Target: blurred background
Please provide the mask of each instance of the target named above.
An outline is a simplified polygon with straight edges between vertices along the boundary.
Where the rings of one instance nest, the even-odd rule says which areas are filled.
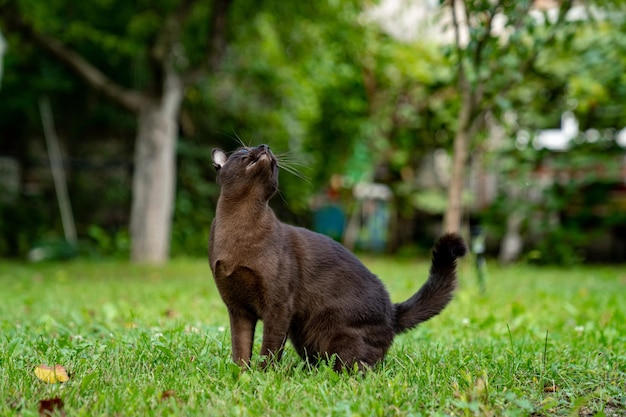
[[[585,262],[626,262],[626,7],[622,1],[550,1],[323,0],[306,2],[231,0],[112,0],[74,1],[0,0],[0,257],[37,260],[75,257],[115,257],[162,264],[171,256],[204,257],[218,193],[210,151],[216,146],[230,152],[243,144],[268,144],[293,173],[281,171],[281,192],[271,202],[281,220],[327,233],[352,249],[385,253],[425,253],[443,230],[459,230],[472,240],[474,251],[506,263],[519,261],[567,265]]]

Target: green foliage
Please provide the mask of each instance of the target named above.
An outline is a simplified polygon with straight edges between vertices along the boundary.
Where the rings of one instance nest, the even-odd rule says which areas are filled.
[[[92,243],[91,245],[83,245],[81,249],[83,253],[87,252],[89,254],[88,250],[89,246],[92,246],[92,251],[94,252],[91,256],[105,257],[125,259],[127,258],[130,250],[130,240],[127,232],[125,229],[112,233],[97,225],[91,225],[88,229],[87,233]]]
[[[180,0],[163,0],[137,3],[117,0],[92,1],[80,4],[65,0],[57,0],[43,3],[35,0],[19,0],[14,3],[39,32],[52,34],[60,40],[70,46],[103,72],[121,85],[139,90],[149,85],[151,78],[150,57],[152,48],[167,22],[167,17],[184,3]],[[185,70],[200,63],[206,54],[211,8],[211,2],[190,2],[191,6],[189,17],[184,25],[176,63],[180,70]]]
[[[620,162],[626,152],[616,145],[612,136],[606,136],[593,143],[579,143],[566,153],[554,153],[525,148],[519,149],[512,147],[506,152],[501,151],[490,160],[502,176],[500,183],[500,197],[482,218],[494,236],[504,236],[507,217],[513,213],[521,214],[524,219],[522,231],[527,243],[531,244],[526,255],[527,260],[534,263],[564,265],[569,266],[582,263],[589,258],[590,242],[606,233],[610,233],[617,226],[626,224],[626,214],[613,197],[613,190],[620,185],[615,179],[620,177]],[[548,171],[556,182],[546,185],[541,177],[541,171]]]
[[[33,197],[19,196],[13,201],[4,201],[0,206],[0,254],[9,257],[25,257],[34,244],[46,240],[53,239],[61,234],[60,225],[53,220],[56,214],[54,210],[55,206],[51,208],[47,197]]]
[[[3,416],[36,415],[39,400],[61,397],[67,415],[285,415],[392,415],[396,416],[493,415],[511,416],[554,415],[593,414],[622,415],[626,409],[623,386],[626,381],[626,296],[622,290],[623,270],[609,267],[564,269],[528,267],[500,268],[491,265],[486,294],[478,297],[470,262],[461,262],[460,291],[442,315],[397,338],[384,363],[362,375],[336,374],[329,366],[308,367],[288,345],[282,363],[265,373],[255,369],[242,371],[231,362],[227,312],[212,281],[206,261],[177,260],[164,267],[155,268],[116,262],[87,263],[79,262],[28,265],[6,262],[0,265],[0,286],[8,295],[0,305],[0,363],[2,367],[0,412]],[[394,300],[401,301],[415,291],[428,269],[427,262],[370,258],[366,263],[385,280]],[[52,385],[36,380],[33,370],[40,364],[62,364],[71,374],[68,383]],[[258,355],[261,331],[257,331],[254,355]]]
[[[180,139],[178,149],[178,178],[176,202],[172,232],[171,251],[174,256],[192,256],[196,257],[206,256],[211,221],[214,216],[215,205],[210,202],[216,201],[219,191],[216,183],[208,178],[207,171],[212,170],[211,149],[207,144],[197,145]]]
[[[471,89],[483,84],[484,99],[479,110],[489,109],[501,121],[514,112],[518,119],[508,127],[510,146],[492,156],[505,175],[531,174],[543,155],[530,148],[518,153],[510,152],[517,129],[554,127],[563,109],[574,110],[583,128],[619,129],[626,116],[626,45],[623,21],[617,18],[624,5],[616,1],[593,2],[610,8],[607,19],[563,23],[555,32],[555,24],[540,25],[524,11],[530,1],[501,1],[499,11],[506,16],[507,41],[486,29],[493,1],[466,2],[472,23],[469,45],[455,52],[451,47],[417,41],[400,44],[364,19],[362,1],[299,2],[234,0],[229,16],[228,49],[219,70],[187,89],[180,119],[182,132],[178,149],[177,197],[172,235],[173,254],[203,254],[217,194],[209,152],[215,145],[230,151],[243,143],[268,143],[310,181],[281,172],[281,194],[274,203],[283,218],[306,222],[312,195],[326,187],[332,174],[345,176],[347,185],[374,179],[392,186],[400,220],[412,219],[416,212],[440,213],[446,203],[442,189],[421,190],[416,179],[424,157],[436,149],[448,149],[457,127],[461,91],[457,87],[457,58],[465,62]],[[15,34],[3,32],[12,45],[5,59],[0,105],[1,153],[18,156],[27,166],[36,158],[42,126],[35,102],[42,95],[50,95],[60,136],[71,158],[88,159],[100,154],[103,142],[128,143],[116,149],[122,159],[131,160],[135,120],[100,98],[70,73]],[[39,31],[57,36],[123,86],[141,90],[151,85],[150,50],[170,14],[183,0],[140,1],[102,0],[88,2],[19,0],[0,0],[0,5],[18,6]],[[105,187],[93,187],[101,179],[96,174],[89,179],[72,180],[72,197],[81,238],[106,254],[125,253],[126,216],[116,214],[130,206],[129,182],[107,182]],[[174,63],[181,71],[198,65],[205,58],[213,2],[193,2]],[[37,239],[61,236],[57,217],[43,216],[20,217],[20,227],[2,222],[4,243],[0,247],[0,254],[24,254]],[[495,208],[491,228],[498,228],[503,214],[513,207],[527,207],[529,217],[544,209],[507,195]],[[577,255],[589,232],[573,225],[570,237],[545,240],[542,258],[550,258],[548,241],[562,241]],[[553,210],[560,211],[566,202],[555,197],[558,191],[553,189],[545,196]],[[483,134],[477,136],[472,150],[484,147]],[[551,230],[547,225],[528,226],[528,230]],[[621,220],[612,217],[604,225]],[[505,181],[503,191],[514,183]]]
[[[569,36],[557,38],[553,46],[541,53],[538,65],[544,75],[546,75],[563,86],[564,102],[570,108],[575,110],[585,126],[597,128],[612,127],[621,127],[626,111],[623,100],[626,95],[626,87],[624,87],[624,72],[626,68],[626,43],[620,33],[624,23],[618,20],[606,19],[595,22],[579,23],[570,28]]]
[[[586,250],[595,237],[626,221],[620,208],[612,206],[610,189],[618,185],[620,176],[619,163],[624,151],[615,144],[615,132],[624,127],[626,90],[622,81],[625,68],[623,39],[619,34],[624,24],[622,19],[606,16],[623,16],[624,4],[608,2],[609,14],[598,20],[593,19],[563,22],[558,31],[554,31],[554,26],[539,27],[526,25],[526,31],[513,35],[513,45],[517,48],[534,45],[525,53],[536,54],[536,62],[520,83],[514,86],[506,97],[495,96],[502,104],[495,107],[506,129],[507,141],[488,157],[487,167],[498,175],[501,194],[497,202],[483,218],[495,236],[503,236],[508,216],[514,212],[523,214],[524,220],[522,232],[530,246],[526,259],[535,262],[569,265],[583,262],[589,258]],[[580,133],[574,141],[573,148],[565,153],[553,153],[532,148],[533,130],[559,127],[561,115],[566,110],[573,111],[580,123]],[[555,176],[556,184],[547,187],[539,177],[541,172],[552,172]],[[519,131],[525,131],[528,143],[519,140]],[[588,129],[596,129],[589,133],[583,133]]]

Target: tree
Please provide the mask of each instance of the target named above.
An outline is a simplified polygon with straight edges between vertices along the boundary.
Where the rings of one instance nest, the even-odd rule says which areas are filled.
[[[624,227],[624,212],[616,207],[616,198],[611,194],[618,195],[622,178],[620,161],[625,151],[615,142],[620,130],[624,128],[626,89],[622,80],[626,64],[623,34],[626,13],[623,4],[602,3],[603,8],[571,25],[540,53],[533,71],[523,87],[511,90],[511,96],[516,96],[516,108],[522,109],[506,128],[515,140],[504,143],[490,155],[490,167],[497,173],[501,196],[483,217],[489,224],[489,231],[504,234],[502,227],[506,224],[506,235],[515,235],[519,243],[534,243],[527,255],[531,261],[567,264],[580,262],[594,256],[597,260],[609,254],[600,250],[594,251],[590,243],[594,236],[610,241],[621,236],[619,229]],[[574,113],[578,123],[578,134],[568,145],[567,151],[536,150],[532,145],[532,130],[558,127],[564,110]],[[504,237],[501,253],[503,261],[511,261],[521,254],[521,246],[515,251],[507,253]],[[536,175],[538,169],[553,173],[541,178]]]
[[[175,153],[178,128],[177,120],[184,94],[187,88],[218,67],[225,52],[228,16],[232,0],[213,0],[208,9],[203,2],[192,0],[181,0],[177,2],[153,2],[150,8],[136,9],[122,1],[78,4],[64,1],[52,3],[31,1],[7,1],[0,3],[0,20],[6,29],[18,32],[84,79],[88,85],[109,99],[136,115],[137,123],[130,223],[132,261],[161,263],[168,260],[171,222],[175,191]],[[144,81],[135,86],[129,86],[128,80],[115,79],[106,73],[114,71],[110,62],[122,62],[129,67],[129,63],[137,63],[143,70]],[[84,45],[89,42],[107,55],[109,60],[98,59],[98,53]],[[188,32],[204,34],[200,41],[205,46],[198,49],[197,40]],[[191,53],[199,50],[205,51],[197,57]],[[117,19],[109,19],[114,13]]]
[[[448,195],[448,206],[444,218],[444,231],[460,232],[463,212],[462,197],[467,169],[467,165],[470,148],[478,133],[484,126],[485,115],[490,112],[498,113],[509,104],[507,100],[507,93],[524,79],[533,69],[540,51],[553,40],[566,21],[565,17],[572,5],[572,0],[566,0],[561,3],[556,20],[550,21],[545,14],[542,28],[529,13],[535,2],[528,0],[519,1],[507,0],[489,0],[473,1],[449,0],[455,41],[453,47],[456,58],[457,75],[456,80],[460,101],[453,147],[453,158],[451,179]],[[501,28],[495,27],[498,19],[503,23]]]

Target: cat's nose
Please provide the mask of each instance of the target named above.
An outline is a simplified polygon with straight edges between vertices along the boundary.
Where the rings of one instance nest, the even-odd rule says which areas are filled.
[[[270,149],[270,147],[269,146],[265,144],[262,144],[257,147],[257,148],[262,151],[265,151]]]

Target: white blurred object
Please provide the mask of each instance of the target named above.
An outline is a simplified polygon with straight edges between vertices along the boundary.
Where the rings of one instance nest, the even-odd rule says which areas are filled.
[[[3,73],[3,57],[7,49],[7,44],[3,36],[1,30],[0,33],[0,87]]]
[[[561,119],[561,125],[560,129],[550,129],[540,130],[537,134],[533,142],[534,147],[537,149],[543,149],[543,148],[555,151],[563,151],[568,150],[571,143],[577,136],[579,132],[579,123],[575,116],[572,112],[567,111],[562,114]]]
[[[616,141],[619,146],[623,148],[626,148],[626,128],[622,128],[617,134],[616,137]]]

